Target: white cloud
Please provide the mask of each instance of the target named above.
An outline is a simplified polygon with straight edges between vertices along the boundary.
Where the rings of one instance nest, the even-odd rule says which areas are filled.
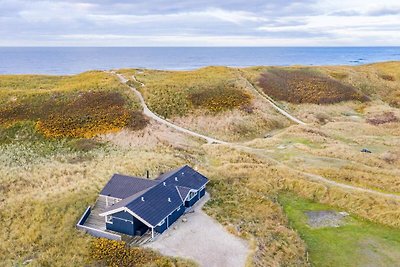
[[[195,2],[187,2],[171,3],[159,0],[151,0],[144,2],[135,2],[103,0],[39,1],[17,0],[0,0],[0,45],[138,45],[142,46],[153,45],[185,45],[247,46],[316,45],[400,45],[400,5],[397,0],[383,0],[379,1],[365,0],[334,1],[328,0],[306,0],[293,2],[288,0],[255,1],[223,1],[199,0]]]

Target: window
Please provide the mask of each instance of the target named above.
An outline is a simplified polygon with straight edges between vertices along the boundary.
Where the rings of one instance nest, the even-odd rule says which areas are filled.
[[[112,220],[112,216],[111,215],[107,215],[106,218],[106,223],[112,224],[113,223]]]
[[[189,193],[189,200],[193,198],[196,194],[198,192],[193,192],[193,191]]]

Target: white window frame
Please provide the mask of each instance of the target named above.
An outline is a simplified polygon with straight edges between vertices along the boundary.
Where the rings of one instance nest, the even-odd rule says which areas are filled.
[[[197,192],[193,191],[190,191],[189,194],[188,200],[190,200],[194,198],[196,196]],[[192,196],[190,195],[193,194]]]
[[[107,215],[105,216],[106,220],[105,218],[106,222],[106,223],[111,224],[113,224],[113,219],[112,221],[113,217],[112,215]]]

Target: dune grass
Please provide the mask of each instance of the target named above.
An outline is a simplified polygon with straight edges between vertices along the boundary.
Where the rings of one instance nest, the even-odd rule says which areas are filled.
[[[320,204],[291,195],[286,194],[279,197],[279,202],[282,204],[292,226],[297,230],[304,241],[306,242],[309,255],[312,266],[395,266],[400,260],[400,230],[368,222],[356,217],[352,216],[345,219],[346,224],[337,228],[333,227],[316,228],[311,228],[307,223],[307,217],[304,212],[308,211],[327,210],[336,210],[329,206]]]
[[[136,99],[129,92],[114,76],[101,72],[90,72],[72,76],[0,76],[0,91],[3,101],[0,105],[0,124],[7,126],[23,121],[31,121],[36,123],[36,129],[48,137],[54,138],[73,137],[91,137],[103,133],[118,131],[125,127],[135,130],[144,128],[147,122],[142,113],[138,111],[139,106]]]
[[[356,88],[326,76],[313,69],[272,68],[261,74],[258,83],[265,93],[274,99],[297,104],[305,103],[326,104],[330,104],[339,102],[352,100],[367,101],[368,97],[358,92]]]
[[[6,265],[17,265],[32,259],[31,266],[80,266],[95,265],[92,248],[93,238],[77,230],[74,226],[86,207],[94,202],[98,193],[114,172],[143,177],[148,169],[152,177],[181,165],[188,164],[197,168],[211,179],[208,189],[212,198],[205,208],[207,213],[224,225],[230,232],[248,240],[252,250],[248,260],[250,266],[308,266],[307,247],[310,251],[311,263],[318,262],[319,256],[315,258],[308,243],[319,244],[324,250],[314,255],[336,254],[342,263],[350,262],[346,253],[355,242],[345,239],[339,244],[344,251],[335,251],[320,242],[333,240],[336,233],[327,231],[309,233],[309,240],[293,223],[302,217],[295,211],[302,208],[329,207],[312,201],[350,212],[353,218],[346,233],[358,240],[368,253],[374,248],[383,248],[390,253],[369,254],[390,265],[390,259],[398,255],[397,232],[400,227],[399,201],[361,192],[355,192],[311,181],[292,167],[318,172],[317,167],[325,167],[341,178],[352,172],[368,176],[361,185],[354,179],[348,183],[365,186],[381,183],[388,187],[397,182],[398,160],[395,156],[384,154],[389,152],[395,155],[399,140],[398,121],[374,125],[362,119],[356,122],[344,119],[340,112],[358,108],[360,104],[348,103],[329,105],[332,111],[339,114],[334,120],[321,124],[303,126],[280,123],[280,129],[267,138],[259,138],[246,144],[260,149],[253,151],[246,149],[204,143],[153,123],[146,124],[142,130],[133,131],[126,128],[121,132],[108,132],[95,138],[48,138],[36,125],[41,116],[20,120],[0,126],[0,229],[0,262]],[[7,96],[0,108],[17,103],[41,103],[48,95],[60,97],[61,106],[56,106],[54,113],[66,107],[76,107],[84,112],[85,106],[106,109],[102,102],[136,112],[137,103],[130,92],[109,74],[95,72],[90,75],[86,89],[79,91],[79,83],[65,91],[51,86],[53,77],[43,78],[43,89],[37,89],[41,82],[27,79],[24,86],[33,87],[22,92],[5,85],[0,93]],[[184,116],[193,120],[190,127],[203,129],[216,134],[234,129],[238,137],[254,138],[254,133],[261,133],[264,128],[246,131],[248,125],[258,125],[263,113],[267,114],[264,120],[271,118],[270,109],[255,100],[254,93],[251,99],[254,112],[250,114],[239,107],[229,110],[214,112],[202,107],[195,108],[189,99],[191,110]],[[210,84],[219,84],[220,75],[231,74],[232,69],[208,68],[205,74],[195,71],[170,76],[174,72],[123,70],[127,76],[134,72],[140,81],[158,86],[175,79],[185,85],[198,82],[202,90]],[[398,116],[397,109],[388,107],[375,100],[363,105],[362,114],[366,118],[382,118],[376,115],[388,111]],[[221,121],[228,119],[234,121],[243,120],[234,128],[227,128]],[[288,199],[288,204],[278,201],[278,196],[288,192],[294,193]],[[372,147],[374,153],[367,155],[359,152],[363,146]],[[289,212],[287,217],[281,204],[292,207],[293,224]],[[245,80],[239,79],[238,83],[249,93]],[[187,91],[172,86],[173,90],[186,96]],[[153,93],[147,86],[141,89],[145,95]],[[344,72],[348,75],[335,75],[344,80],[354,74]],[[253,73],[255,78],[264,69],[260,68]],[[95,87],[92,75],[102,86]],[[174,106],[173,100],[159,99]],[[279,122],[283,118],[278,114],[274,119]],[[93,113],[92,108],[87,108],[89,115]],[[183,119],[177,115],[172,120]],[[336,172],[331,170],[347,167]],[[393,239],[384,237],[393,234]],[[38,90],[46,90],[42,95]],[[326,110],[322,104],[318,108]],[[372,237],[366,240],[361,237]]]
[[[117,70],[131,81],[132,85],[140,90],[151,110],[161,116],[169,119],[182,126],[207,135],[212,135],[220,139],[234,141],[249,139],[260,136],[272,130],[286,126],[291,123],[281,116],[260,98],[249,85],[239,69],[224,67],[208,67],[190,71],[166,71],[130,69]],[[144,88],[132,79],[132,75],[145,84]]]
[[[120,71],[127,76],[135,74],[138,80],[144,83],[146,87],[139,87],[143,94],[149,106],[153,111],[162,116],[168,118],[186,115],[195,109],[204,109],[213,112],[217,112],[240,108],[250,105],[251,99],[251,95],[245,91],[236,70],[225,67],[209,67],[191,71],[161,71],[147,70],[139,72],[134,70],[124,70]]]

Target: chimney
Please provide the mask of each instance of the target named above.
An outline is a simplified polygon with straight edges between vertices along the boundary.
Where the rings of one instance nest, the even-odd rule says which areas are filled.
[[[178,179],[179,178],[175,177],[175,181],[178,181]]]
[[[166,186],[166,182],[163,182],[163,185]]]
[[[171,202],[171,198],[168,198],[168,202]]]
[[[146,170],[146,178],[149,179],[149,170]]]
[[[141,201],[145,202],[143,201],[145,201],[143,196],[142,198],[141,196]]]

